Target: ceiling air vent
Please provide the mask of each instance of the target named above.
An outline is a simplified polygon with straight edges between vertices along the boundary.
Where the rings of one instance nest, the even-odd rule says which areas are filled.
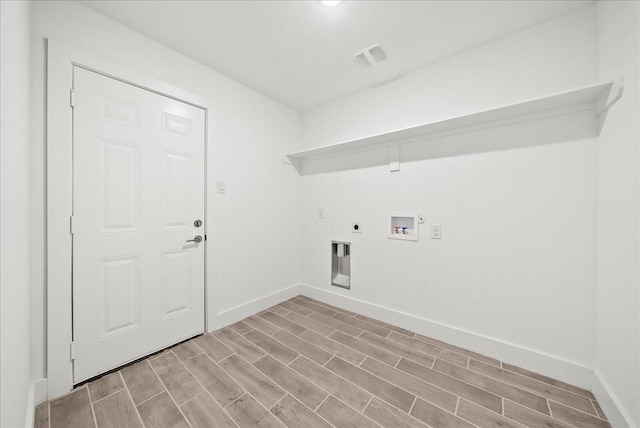
[[[388,57],[385,51],[379,44],[375,44],[356,53],[354,56],[356,60],[361,66],[366,67],[376,65],[386,60]]]

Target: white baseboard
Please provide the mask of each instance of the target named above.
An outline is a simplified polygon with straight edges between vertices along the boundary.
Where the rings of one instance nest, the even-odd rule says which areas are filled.
[[[593,392],[599,404],[613,428],[638,428],[637,426],[632,424],[630,416],[625,412],[619,401],[600,373],[594,369],[593,374]]]
[[[43,402],[47,401],[47,378],[41,378],[35,380],[30,383],[28,394],[28,398],[26,411],[25,426],[26,428],[30,428],[34,426],[35,407]]]
[[[586,366],[532,350],[510,343],[447,325],[372,303],[364,301],[307,285],[300,284],[300,293],[308,297],[377,319],[479,353],[565,382],[591,391],[592,385],[592,369]]]
[[[299,285],[294,285],[268,295],[237,306],[218,313],[212,330],[216,330],[227,326],[266,309],[296,296],[300,294],[299,289]]]

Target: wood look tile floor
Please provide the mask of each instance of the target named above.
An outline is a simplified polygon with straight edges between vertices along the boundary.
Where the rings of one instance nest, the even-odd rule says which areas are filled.
[[[82,427],[344,427],[517,427],[588,428],[611,427],[594,397],[589,391],[345,310],[300,296],[216,332],[197,337],[77,388],[69,394],[37,406],[35,428]]]

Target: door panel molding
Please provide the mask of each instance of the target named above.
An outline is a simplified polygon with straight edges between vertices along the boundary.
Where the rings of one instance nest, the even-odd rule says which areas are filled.
[[[48,400],[70,392],[73,386],[73,368],[70,355],[72,335],[72,219],[73,187],[72,140],[73,136],[71,99],[70,92],[73,85],[73,67],[77,66],[123,82],[203,109],[205,113],[205,232],[210,219],[209,202],[207,183],[211,164],[211,132],[214,120],[214,105],[210,100],[165,82],[116,64],[97,56],[52,39],[47,39],[47,289],[47,313],[46,350],[48,389]],[[137,118],[135,106],[105,97],[101,112],[113,120],[128,122],[135,127]],[[209,307],[208,302],[215,294],[215,284],[207,274],[205,262],[205,323],[208,332],[217,324],[215,308]],[[179,117],[167,116],[166,128],[171,138],[180,139],[181,135],[191,131],[188,123],[181,121]],[[205,248],[205,259],[215,252],[210,248]]]

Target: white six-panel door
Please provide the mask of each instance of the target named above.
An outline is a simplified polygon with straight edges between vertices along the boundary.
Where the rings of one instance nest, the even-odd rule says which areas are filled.
[[[202,109],[78,67],[74,67],[73,154],[73,296],[74,384],[204,331],[204,258],[205,242],[186,242],[198,235],[205,236],[203,224],[196,228],[195,220],[204,221],[204,167],[205,113]]]

